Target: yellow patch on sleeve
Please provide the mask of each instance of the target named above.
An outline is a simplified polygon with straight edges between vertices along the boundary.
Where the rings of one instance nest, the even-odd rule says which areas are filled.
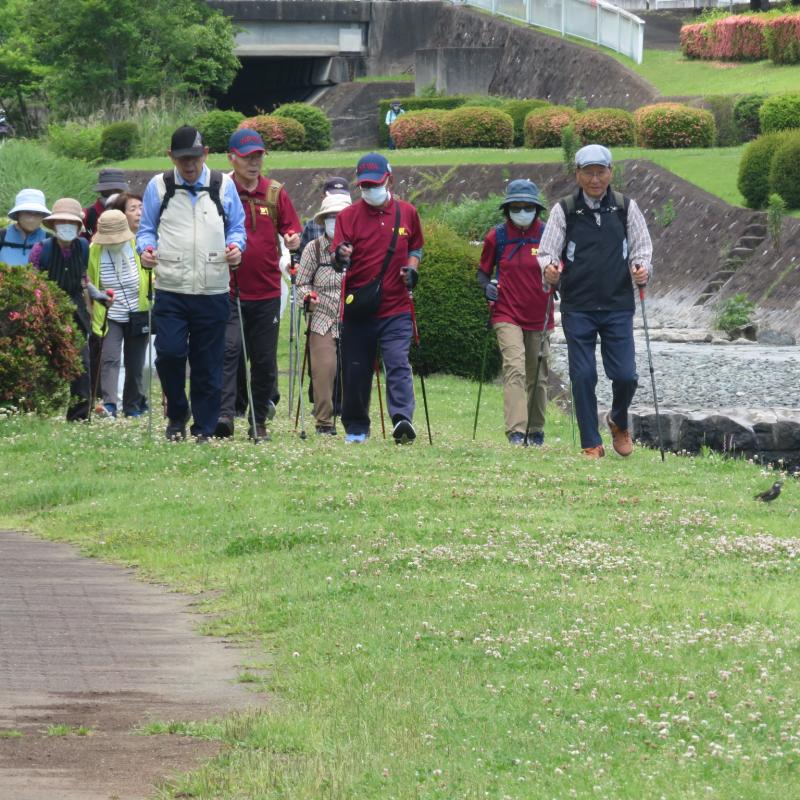
[[[536,256],[538,255],[538,247],[535,246],[531,248],[531,255]]]
[[[406,228],[402,226],[398,228],[398,235],[401,236],[407,236],[408,232]]]
[[[263,215],[268,215],[270,210],[266,207],[259,207],[260,214]]]

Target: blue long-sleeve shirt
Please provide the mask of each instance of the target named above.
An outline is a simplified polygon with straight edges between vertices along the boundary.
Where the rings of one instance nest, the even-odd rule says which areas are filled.
[[[224,183],[221,200],[225,216],[225,245],[236,244],[243,253],[246,248],[245,216],[243,206],[232,180]],[[139,229],[136,236],[136,246],[140,254],[149,246],[158,249],[158,230],[159,212],[161,205],[156,183],[159,176],[154,176],[147,185],[143,198],[143,206]],[[210,173],[208,166],[204,165],[199,180],[193,184],[195,189],[209,185]],[[174,170],[176,185],[191,186],[183,178],[177,169]],[[191,202],[195,205],[200,195],[194,192],[188,192]]]

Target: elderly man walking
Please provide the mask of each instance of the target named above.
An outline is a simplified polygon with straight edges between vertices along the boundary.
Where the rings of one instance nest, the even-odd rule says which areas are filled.
[[[611,409],[606,418],[615,451],[622,456],[629,456],[633,449],[628,422],[628,410],[638,385],[633,334],[635,303],[633,284],[645,286],[651,274],[652,244],[645,220],[636,202],[611,189],[612,154],[605,146],[590,144],[580,149],[575,156],[577,189],[553,207],[539,246],[538,258],[543,270],[544,280],[551,285],[560,283],[562,324],[568,347],[569,370],[583,453],[591,459],[605,456],[598,424],[596,390],[597,376],[595,349],[599,334],[604,371],[612,383],[613,396]]]
[[[169,154],[175,169],[152,177],[143,196],[143,213],[136,241],[143,268],[155,268],[155,298],[153,313],[156,331],[156,366],[167,401],[166,439],[184,439],[189,418],[193,418],[191,433],[198,443],[205,443],[214,434],[219,416],[226,328],[230,313],[228,294],[231,269],[238,268],[246,243],[243,207],[232,178],[205,165],[208,150],[196,128],[184,126],[173,132]],[[185,388],[187,357],[191,371],[190,380],[191,414]]]

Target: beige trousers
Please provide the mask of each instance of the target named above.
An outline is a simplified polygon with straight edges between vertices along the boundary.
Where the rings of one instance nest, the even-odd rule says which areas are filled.
[[[309,344],[314,402],[313,414],[318,426],[331,426],[333,422],[333,394],[337,363],[336,352],[336,341],[331,328],[324,336],[313,332],[309,334]]]
[[[547,397],[547,388],[549,353],[549,336],[545,341],[542,361],[538,377],[538,387],[533,385],[535,377],[541,339],[541,331],[526,331],[511,323],[501,322],[494,325],[503,362],[502,371],[504,394],[504,411],[506,435],[516,432],[524,434],[528,428],[530,433],[542,431],[544,426]]]

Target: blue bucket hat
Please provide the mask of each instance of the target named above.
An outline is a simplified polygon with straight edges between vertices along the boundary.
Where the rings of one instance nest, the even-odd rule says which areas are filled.
[[[508,204],[515,202],[528,203],[536,205],[541,209],[546,208],[546,204],[537,185],[528,179],[516,179],[509,182],[506,189],[506,194],[499,208],[502,209]]]

